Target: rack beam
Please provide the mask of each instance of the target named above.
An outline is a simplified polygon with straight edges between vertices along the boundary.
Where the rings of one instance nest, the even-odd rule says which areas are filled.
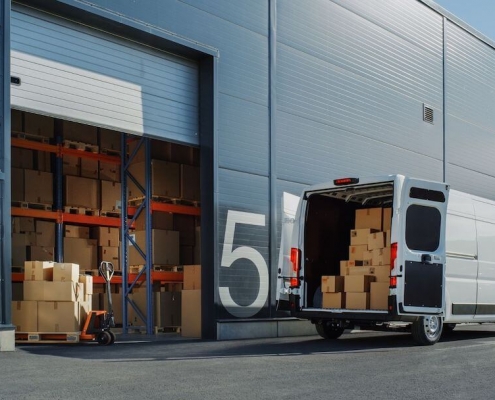
[[[179,283],[183,282],[183,272],[159,271],[153,271],[151,274],[151,278],[152,282],[171,283]],[[14,272],[12,275],[12,282],[24,282],[24,273]],[[122,276],[118,276],[114,275],[111,281],[111,284],[115,284],[122,285]],[[93,277],[93,284],[104,284],[105,282],[104,278],[100,276]],[[134,280],[137,276],[137,274],[128,274],[128,280]],[[136,280],[139,282],[144,282],[146,278],[143,274]]]
[[[59,153],[59,146],[50,144],[33,141],[27,140],[28,139],[11,138],[11,145],[14,147],[23,148],[33,150],[37,150],[47,152],[55,153]]]

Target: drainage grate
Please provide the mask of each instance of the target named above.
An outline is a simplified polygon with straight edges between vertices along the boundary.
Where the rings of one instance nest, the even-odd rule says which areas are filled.
[[[426,122],[433,124],[434,120],[433,109],[430,107],[424,104],[423,105],[423,120]]]

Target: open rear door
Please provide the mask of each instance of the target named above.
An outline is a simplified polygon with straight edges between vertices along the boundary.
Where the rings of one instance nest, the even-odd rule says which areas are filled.
[[[401,198],[399,222],[399,240],[397,250],[397,258],[395,263],[397,278],[398,313],[405,315],[439,315],[444,313],[445,305],[445,277],[446,245],[445,240],[447,208],[449,188],[445,183],[438,183],[406,178],[405,177]]]

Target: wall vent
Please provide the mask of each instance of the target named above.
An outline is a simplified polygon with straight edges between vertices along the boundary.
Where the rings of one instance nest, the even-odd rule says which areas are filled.
[[[434,117],[433,108],[424,104],[423,105],[423,120],[426,122],[433,124],[434,120]]]

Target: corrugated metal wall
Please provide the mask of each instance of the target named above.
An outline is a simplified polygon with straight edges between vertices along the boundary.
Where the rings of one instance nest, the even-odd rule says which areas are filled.
[[[244,317],[273,315],[274,281],[277,265],[270,265],[269,246],[270,229],[280,229],[280,198],[284,190],[298,195],[305,185],[332,179],[339,176],[399,173],[442,181],[444,173],[443,93],[446,86],[447,179],[456,188],[495,198],[494,175],[490,168],[490,153],[495,123],[492,111],[495,81],[491,67],[495,57],[495,50],[451,23],[446,24],[446,58],[444,67],[444,17],[419,0],[276,0],[276,16],[272,34],[276,34],[276,48],[270,48],[270,0],[140,0],[129,2],[114,0],[91,0],[96,5],[218,49],[218,220],[219,261],[227,245],[248,258],[238,258],[229,268],[217,265],[215,271],[220,287],[227,287],[232,300],[241,306],[240,312],[232,314],[223,307],[218,293],[219,318],[238,316]],[[269,266],[272,291],[262,310],[248,307],[259,293],[260,277],[253,262],[252,254],[260,254]],[[276,226],[270,226],[270,178],[275,179],[278,204]],[[275,116],[275,171],[270,177],[270,115]],[[243,223],[226,229],[228,218],[240,218],[229,210],[251,213]],[[434,109],[434,124],[422,121],[423,103]],[[274,90],[276,108],[270,110],[270,87]],[[270,81],[270,59],[275,61],[274,81]],[[243,248],[252,248],[255,253],[241,253]]]

